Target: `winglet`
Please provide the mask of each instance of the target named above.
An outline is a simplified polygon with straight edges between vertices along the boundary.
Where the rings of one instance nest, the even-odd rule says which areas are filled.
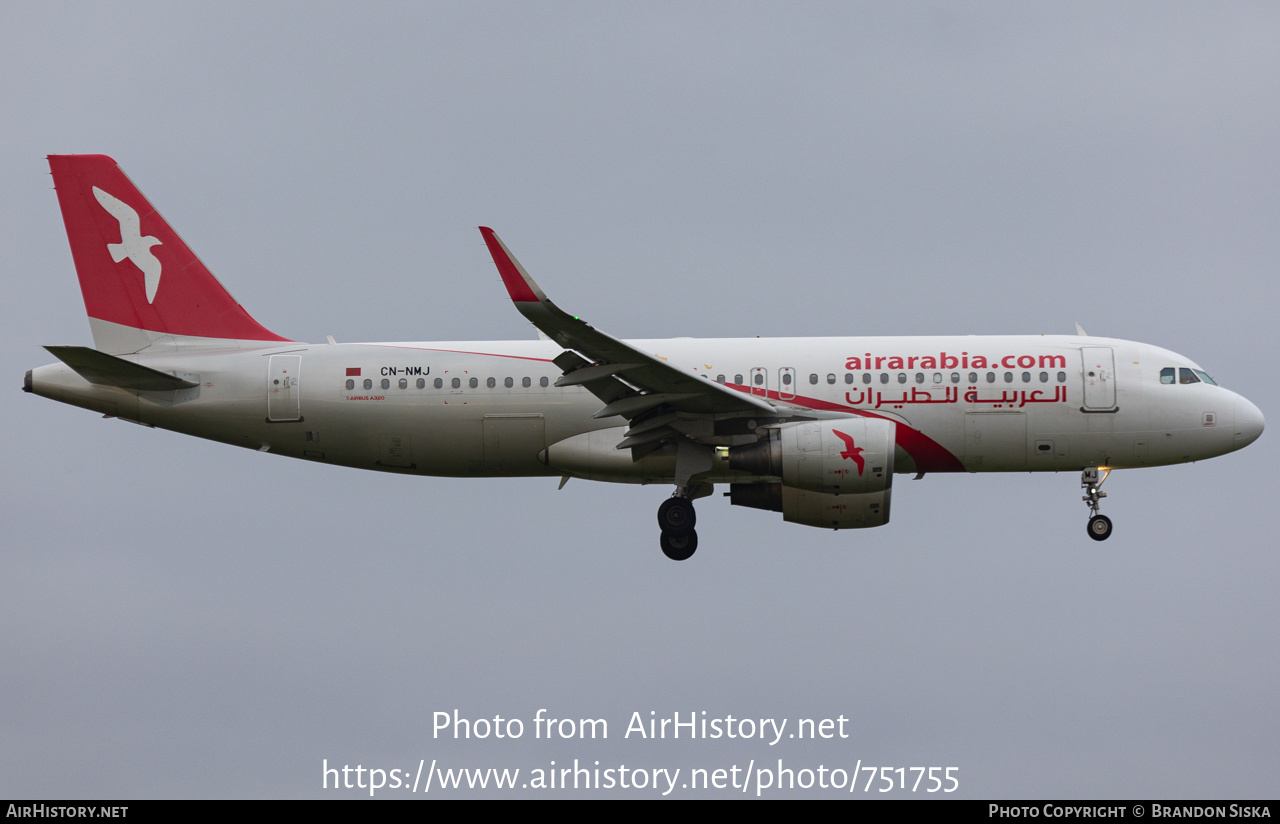
[[[610,336],[558,307],[548,298],[489,227],[479,227],[504,283],[517,310],[541,332],[561,347],[576,354],[563,353],[553,360],[567,374],[577,375],[579,380],[559,380],[557,386],[582,385],[607,404],[595,417],[622,415],[631,418],[660,404],[670,404],[677,410],[703,414],[747,411],[776,416],[778,411],[765,400],[746,395],[670,363],[664,358],[639,350],[633,345]],[[628,385],[617,381],[616,373],[627,372]]]
[[[516,303],[546,303],[546,296],[491,228],[483,226],[479,228],[511,298]]]

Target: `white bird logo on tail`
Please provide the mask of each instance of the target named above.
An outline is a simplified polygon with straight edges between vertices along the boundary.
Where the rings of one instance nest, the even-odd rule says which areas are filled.
[[[136,210],[127,204],[95,186],[93,191],[99,203],[118,221],[121,237],[120,243],[108,243],[107,249],[114,262],[118,263],[128,257],[143,274],[147,300],[149,304],[153,302],[160,280],[162,267],[160,262],[151,252],[151,246],[162,244],[155,236],[140,236],[140,220]]]

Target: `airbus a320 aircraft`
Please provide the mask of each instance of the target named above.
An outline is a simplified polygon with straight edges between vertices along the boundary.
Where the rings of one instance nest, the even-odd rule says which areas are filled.
[[[225,290],[113,161],[101,154],[48,157],[96,346],[47,346],[60,362],[26,372],[24,390],[125,420],[320,463],[408,474],[451,476],[539,476],[674,485],[674,494],[658,508],[662,551],[673,560],[688,559],[698,546],[693,502],[724,483],[732,505],[781,512],[785,521],[839,530],[887,524],[894,473],[1080,471],[1090,538],[1105,540],[1113,525],[1098,509],[1109,470],[1197,461],[1240,449],[1260,437],[1265,421],[1257,407],[1178,354],[1151,345],[1085,335],[1057,336],[618,340],[555,306],[489,228],[480,230],[513,303],[541,333],[540,341],[314,344],[291,341],[262,328]]]

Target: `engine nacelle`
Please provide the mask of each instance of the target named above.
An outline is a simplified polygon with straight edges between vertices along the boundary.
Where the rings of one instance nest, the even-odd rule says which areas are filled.
[[[785,521],[823,528],[849,529],[881,526],[889,521],[891,490],[851,494],[837,494],[817,493],[778,484],[730,484],[730,504],[782,512]]]
[[[894,464],[896,423],[881,419],[857,417],[848,419],[787,424],[772,431],[769,437],[756,443],[731,449],[729,456],[730,468],[758,475],[781,478],[783,486],[816,493],[847,495],[879,492],[891,489]]]

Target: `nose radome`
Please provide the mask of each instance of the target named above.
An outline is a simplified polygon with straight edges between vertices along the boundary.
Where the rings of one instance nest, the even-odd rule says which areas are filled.
[[[1234,449],[1240,449],[1250,444],[1260,436],[1265,426],[1264,418],[1261,412],[1253,403],[1242,397],[1237,397],[1235,405],[1235,418]]]

